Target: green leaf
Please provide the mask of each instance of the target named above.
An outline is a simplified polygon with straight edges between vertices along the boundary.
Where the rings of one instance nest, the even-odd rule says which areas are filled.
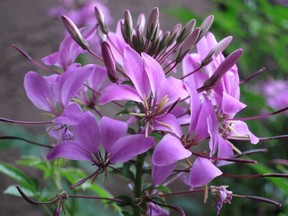
[[[17,161],[16,163],[20,165],[32,167],[39,170],[43,171],[44,175],[44,179],[46,179],[52,175],[53,174],[52,169],[51,163],[48,161],[38,157],[32,156],[24,156],[23,159]]]
[[[21,197],[21,196],[16,187],[16,185],[11,185],[7,187],[3,192],[5,194],[9,194],[15,196]],[[25,187],[21,186],[22,191],[29,197],[35,197],[36,193]]]
[[[38,183],[37,180],[27,175],[12,165],[1,162],[0,163],[0,172],[1,172],[6,175],[15,180],[22,186],[20,187],[25,187],[28,189],[29,189],[34,192],[37,192],[38,187]]]
[[[268,177],[264,179],[268,181],[269,181],[277,187],[287,192],[288,192],[288,188],[287,179],[279,178],[272,178],[274,177],[268,178]],[[261,174],[268,173],[274,173],[274,171],[268,167],[262,164],[258,164],[254,165],[249,165],[249,166],[256,171]]]

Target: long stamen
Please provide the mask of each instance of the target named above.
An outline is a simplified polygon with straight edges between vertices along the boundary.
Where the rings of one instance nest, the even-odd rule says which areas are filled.
[[[38,122],[22,121],[14,120],[5,118],[1,118],[0,116],[0,122],[3,122],[15,124],[28,124],[26,125],[30,124],[28,125],[32,124],[33,126],[33,124],[37,125],[42,124],[52,124],[52,121],[44,121]]]
[[[49,72],[60,74],[60,72],[49,68],[45,66],[42,64],[41,64],[32,58],[29,54],[19,47],[16,45],[14,44],[10,45],[14,48],[21,54],[31,62],[38,67],[45,70]]]
[[[260,115],[256,116],[246,117],[239,118],[227,119],[226,120],[230,121],[243,120],[241,121],[251,120],[265,118],[272,116],[285,111],[288,110],[288,107],[284,107],[286,108],[280,109],[278,110],[273,112]]]
[[[0,136],[0,140],[18,140],[26,142],[30,144],[31,144],[42,147],[49,148],[54,148],[51,146],[47,145],[38,143],[34,141],[29,140],[24,138],[13,136]]]

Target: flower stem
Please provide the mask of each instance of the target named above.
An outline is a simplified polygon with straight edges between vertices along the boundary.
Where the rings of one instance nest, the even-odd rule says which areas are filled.
[[[142,183],[143,167],[146,155],[147,154],[142,154],[137,157],[136,170],[136,174],[134,182],[134,194],[135,198],[140,198],[140,197],[142,193]],[[134,216],[141,216],[141,208],[140,210],[139,206],[135,205],[134,208]]]

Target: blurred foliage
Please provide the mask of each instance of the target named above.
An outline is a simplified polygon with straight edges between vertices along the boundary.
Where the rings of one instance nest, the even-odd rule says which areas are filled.
[[[288,7],[266,0],[232,0],[228,1],[214,0],[216,8],[211,12],[215,17],[211,30],[216,36],[218,40],[232,34],[234,39],[230,46],[226,49],[229,54],[234,50],[240,47],[244,49],[244,54],[239,62],[240,74],[245,77],[264,66],[267,68],[268,74],[278,79],[288,77],[288,63],[287,59],[288,41]],[[199,17],[187,8],[173,8],[165,10],[169,15],[174,16],[181,20],[184,23],[188,22],[191,18],[196,18],[201,21],[204,17]]]
[[[239,116],[252,116],[259,115],[263,112],[270,112],[274,111],[266,104],[265,98],[261,94],[260,84],[259,80],[264,80],[267,76],[271,76],[276,79],[288,79],[288,63],[287,59],[288,41],[288,7],[275,3],[271,0],[233,0],[227,1],[213,0],[215,7],[210,13],[214,15],[215,19],[211,29],[218,41],[229,35],[233,35],[233,40],[225,52],[230,53],[239,47],[243,48],[244,52],[238,64],[239,70],[239,74],[242,79],[264,66],[266,67],[266,72],[262,75],[258,76],[248,83],[241,86],[241,101],[249,106],[241,112]],[[230,178],[221,178],[221,181],[213,180],[212,185],[225,184],[230,186],[227,188],[237,194],[252,195],[260,196],[276,200],[282,203],[282,207],[278,208],[270,204],[237,198],[233,198],[230,206],[224,205],[221,211],[220,215],[231,215],[235,216],[248,215],[272,215],[283,216],[288,214],[288,180],[279,178],[236,179]],[[269,163],[271,160],[280,158],[287,159],[288,146],[286,140],[271,140],[267,141],[262,141],[258,144],[258,148],[266,148],[269,153],[261,153],[251,156],[250,159],[258,160],[258,164],[249,166],[239,164],[228,166],[222,168],[224,173],[243,175],[259,173],[259,174],[270,173],[288,173],[288,167],[284,165],[277,165]],[[287,134],[287,117],[281,114],[264,119],[260,119],[247,121],[250,130],[259,137],[269,137],[281,134]],[[190,201],[190,212],[192,215],[195,204],[197,205],[196,212],[200,215],[215,215],[211,208],[205,208],[206,204],[201,204],[201,199],[203,199],[203,194],[200,195],[197,203],[194,196],[182,198],[183,206],[188,206]],[[199,17],[192,11],[187,8],[170,8],[165,10],[168,14],[177,18],[184,23],[194,18],[201,21],[205,16]],[[240,141],[234,144],[240,149],[243,150],[255,149],[255,146],[244,141]],[[216,204],[211,195],[208,201],[212,206]],[[251,87],[251,83],[258,85],[258,87]]]

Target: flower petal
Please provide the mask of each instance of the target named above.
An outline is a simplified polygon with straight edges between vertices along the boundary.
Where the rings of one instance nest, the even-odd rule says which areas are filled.
[[[28,97],[34,105],[38,108],[42,110],[49,111],[53,110],[53,106],[55,106],[55,100],[53,95],[51,89],[50,83],[43,77],[37,73],[35,72],[30,71],[25,75],[24,82],[24,86]]]
[[[87,111],[84,115],[84,119],[77,125],[73,126],[73,134],[74,132],[76,142],[80,145],[87,151],[91,153],[97,153],[100,143],[100,136],[101,138],[100,130],[98,124],[98,123],[95,117],[91,112]]]
[[[182,131],[177,119],[174,115],[170,114],[164,114],[160,116],[156,116],[153,121],[153,126],[155,130],[166,131],[171,132],[178,136],[179,137],[181,137],[182,133]]]
[[[142,57],[144,60],[144,64],[145,70],[147,74],[149,79],[152,92],[155,98],[156,95],[156,92],[159,87],[161,82],[166,79],[166,78],[165,74],[160,64],[153,58],[147,54],[145,53],[141,53]]]
[[[63,106],[66,106],[76,94],[79,91],[83,84],[89,77],[93,72],[95,68],[93,64],[90,64],[76,70],[70,66],[66,72],[58,77],[57,82],[59,85],[59,89],[61,92],[61,102]]]
[[[70,125],[75,125],[79,123],[79,122],[83,120],[83,112],[81,108],[78,104],[74,103],[70,103],[65,109],[60,116],[59,116],[52,121],[55,123],[60,123]]]
[[[100,123],[101,138],[101,142],[106,152],[109,152],[112,145],[118,140],[123,137],[127,134],[128,125],[125,122],[117,120],[110,118],[104,116],[101,120]]]
[[[165,166],[161,166],[153,165],[152,170],[152,183],[154,186],[160,184],[173,173],[173,171],[176,165],[176,163],[172,163],[172,164]]]
[[[205,158],[198,157],[194,162],[194,163],[191,169],[190,168],[190,172],[189,176],[190,182],[189,182],[191,187],[199,187],[207,184],[211,181],[216,177],[221,175],[222,173],[211,161]]]
[[[232,122],[231,127],[234,129],[232,130],[231,131],[232,135],[229,136],[242,137],[247,137],[247,135],[250,139],[250,142],[253,144],[257,144],[259,142],[259,138],[257,137],[252,133],[250,131],[246,123],[242,121],[237,120]]]
[[[110,156],[111,154],[110,161],[112,163],[120,163],[125,162],[133,158],[138,155],[143,153],[147,151],[153,146],[155,142],[154,138],[150,137],[146,138],[145,135],[137,134],[138,135],[134,135],[126,136],[121,138],[111,146],[110,151]]]
[[[123,100],[130,100],[138,102],[142,102],[142,100],[136,90],[130,86],[126,85],[123,85],[111,84],[100,97],[99,100],[99,104],[102,105],[112,101]]]
[[[228,114],[232,116],[229,117],[232,117],[241,110],[246,107],[246,105],[235,98],[229,95],[225,92],[223,92],[222,105],[222,109],[224,114]]]
[[[92,158],[86,150],[81,146],[75,142],[71,141],[65,141],[56,146],[51,150],[47,156],[48,161],[49,160],[52,160],[58,158],[64,158],[74,160],[86,160],[90,161]]]
[[[152,164],[158,166],[165,166],[173,164],[180,160],[184,159],[190,156],[191,156],[191,152],[184,147],[179,139],[167,133],[157,145],[153,153],[152,158]]]
[[[149,99],[150,95],[151,91],[148,77],[144,69],[144,62],[140,55],[133,49],[129,46],[127,46],[124,51],[124,68],[126,73],[129,77],[135,86],[135,87],[142,99],[144,95]]]

